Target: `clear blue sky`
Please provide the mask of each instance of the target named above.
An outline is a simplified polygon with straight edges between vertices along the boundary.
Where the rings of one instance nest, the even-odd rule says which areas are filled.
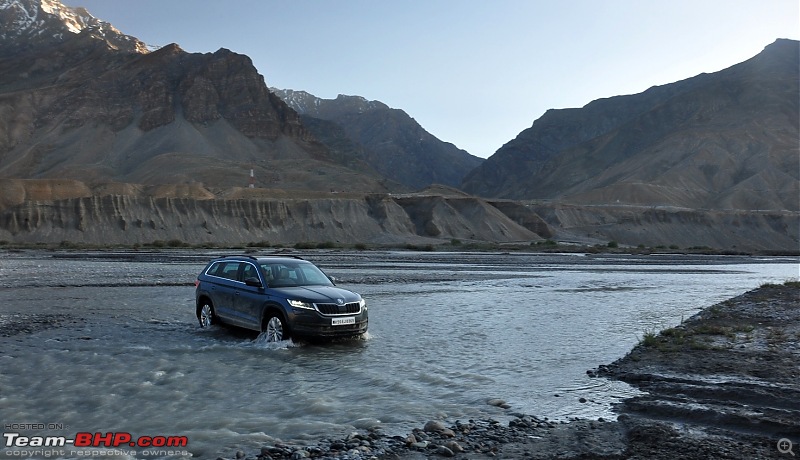
[[[125,1],[97,0],[64,0],[65,5],[86,7],[90,13],[150,45],[177,43],[187,52],[212,52],[222,47],[250,56],[269,86],[306,91],[323,98],[335,98],[338,94],[359,95],[404,110],[435,136],[481,157],[488,157],[550,108],[580,107],[595,99],[642,92],[648,88],[723,69],[752,57],[778,38],[800,39],[800,7],[797,0],[410,0],[147,0]]]

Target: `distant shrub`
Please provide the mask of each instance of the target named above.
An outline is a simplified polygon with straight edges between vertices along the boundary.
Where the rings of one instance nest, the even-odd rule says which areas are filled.
[[[652,331],[647,331],[649,332],[645,332],[640,342],[643,346],[648,347],[655,347],[658,343],[658,336],[656,332]]]
[[[610,241],[607,243],[607,247],[610,248],[618,248],[619,246],[617,242],[615,241]]]
[[[314,249],[317,245],[311,242],[296,242],[294,246],[295,249]]]
[[[325,242],[321,242],[316,245],[317,250],[318,249],[332,249],[336,247],[335,243],[331,241],[327,241]]]
[[[187,246],[188,244],[183,241],[179,239],[171,239],[165,244],[169,247],[174,248],[178,248]]]
[[[669,246],[669,249],[676,250],[681,248],[677,245],[673,245],[675,244]]]
[[[362,243],[357,243],[352,247],[357,250],[366,250],[367,248],[366,244]]]
[[[433,245],[429,244],[424,246],[420,246],[412,244],[411,245],[410,243],[405,245],[405,249],[409,250],[418,251],[428,251],[430,252],[435,251],[435,247]]]
[[[451,238],[450,244],[453,246],[459,246],[462,244],[461,240],[454,238],[452,240]]]
[[[249,247],[259,247],[266,248],[271,246],[270,242],[265,240],[260,241],[247,243]]]
[[[162,248],[167,246],[166,242],[162,240],[155,240],[150,243],[150,246],[157,248]]]

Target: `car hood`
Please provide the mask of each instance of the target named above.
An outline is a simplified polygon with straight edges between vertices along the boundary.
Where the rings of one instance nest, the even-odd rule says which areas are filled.
[[[317,303],[340,303],[339,298],[344,303],[357,302],[361,297],[357,294],[347,290],[331,286],[302,286],[298,287],[288,287],[274,288],[273,290],[278,292],[291,299],[302,300]]]

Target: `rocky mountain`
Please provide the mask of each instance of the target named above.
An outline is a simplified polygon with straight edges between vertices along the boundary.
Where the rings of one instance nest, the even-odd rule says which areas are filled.
[[[481,196],[533,200],[543,199],[572,204],[666,206],[693,209],[731,210],[800,210],[800,157],[798,153],[800,92],[798,82],[800,43],[783,39],[768,46],[757,56],[724,70],[653,88],[639,94],[596,100],[579,109],[550,110],[466,177],[462,189]]]
[[[471,155],[452,144],[440,140],[428,132],[403,110],[394,109],[379,101],[370,101],[362,97],[340,95],[335,99],[320,99],[304,91],[271,89],[302,116],[303,121],[317,138],[334,151],[346,152],[346,156],[360,158],[381,174],[414,189],[418,189],[435,183],[458,187],[466,174],[482,163],[482,159]]]
[[[453,240],[527,243],[550,239],[592,244],[707,246],[720,249],[797,251],[800,229],[798,206],[798,42],[778,41],[754,59],[726,70],[651,89],[642,94],[598,100],[581,109],[552,110],[485,162],[431,136],[404,112],[359,97],[341,96],[329,102],[301,92],[280,93],[296,110],[270,91],[248,57],[223,49],[213,53],[186,53],[176,44],[153,50],[79,8],[67,8],[55,0],[0,0],[0,243],[54,243],[127,244],[174,240],[235,245],[265,241],[283,244],[332,241],[343,243],[434,244]],[[525,199],[478,198],[443,186],[405,193],[431,183],[456,184],[474,167],[464,183],[469,191],[487,196]],[[255,189],[247,187],[253,169]]]
[[[0,38],[0,178],[69,178],[91,182],[119,182],[151,184],[200,182],[215,187],[247,185],[252,168],[257,186],[290,189],[330,190],[346,184],[348,189],[371,192],[387,190],[379,174],[350,169],[336,161],[331,152],[304,127],[298,115],[270,91],[248,57],[223,49],[211,54],[186,53],[174,44],[149,53],[141,42],[90,16],[86,10],[67,8],[55,0],[0,0],[0,21],[5,27]]]
[[[57,0],[0,0],[0,54],[12,54],[60,44],[71,35],[79,34],[85,30],[90,30],[111,46],[120,50],[143,53],[148,51],[147,46],[136,38],[122,33],[107,22],[95,18],[83,8],[72,8],[64,6]]]

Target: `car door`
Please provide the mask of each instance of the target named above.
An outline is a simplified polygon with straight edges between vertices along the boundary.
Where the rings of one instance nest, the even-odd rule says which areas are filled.
[[[209,289],[215,309],[216,314],[223,322],[232,323],[237,323],[239,322],[235,313],[234,304],[234,295],[236,288],[238,274],[241,262],[235,261],[221,261],[209,270],[207,274],[211,276],[211,284]]]
[[[263,306],[265,298],[264,281],[256,265],[248,262],[243,262],[240,271],[238,281],[234,295],[234,306],[237,315],[245,327],[256,330],[261,330],[261,310]],[[247,285],[247,279],[259,281],[260,286]]]

